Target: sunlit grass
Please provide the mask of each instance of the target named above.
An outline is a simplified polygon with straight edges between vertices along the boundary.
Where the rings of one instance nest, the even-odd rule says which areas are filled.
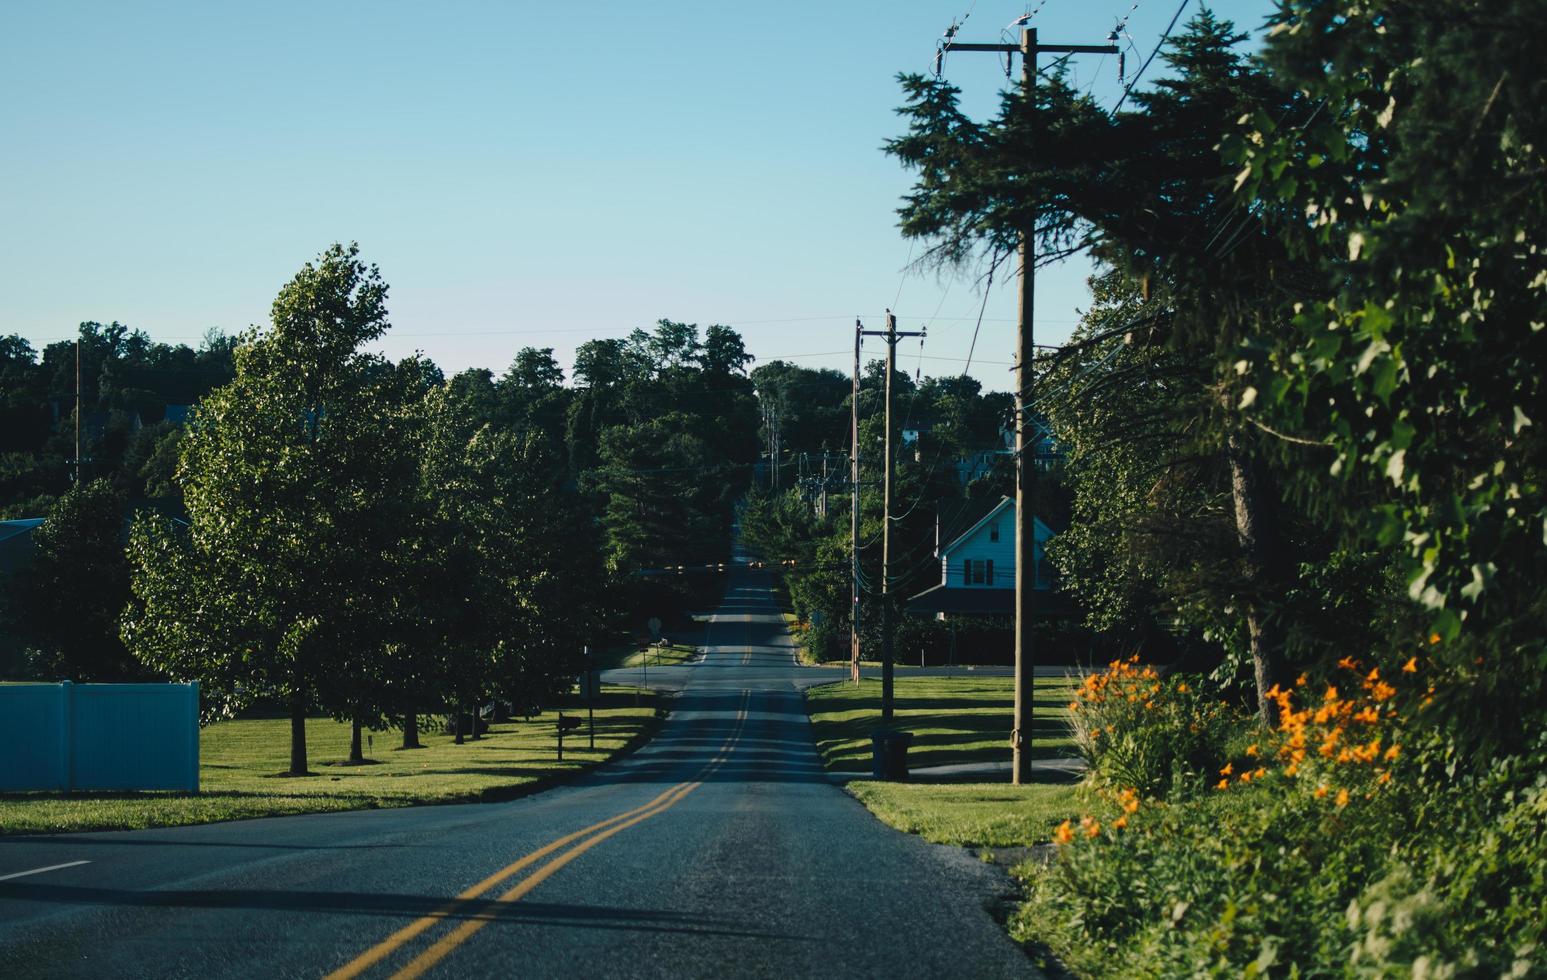
[[[1087,791],[1081,786],[1065,784],[952,783],[942,784],[895,783],[865,780],[848,783],[848,791],[886,824],[904,832],[915,833],[932,842],[975,847],[1022,847],[1049,841],[1054,828],[1064,820],[1080,816]]]
[[[604,687],[595,712],[595,749],[588,748],[587,728],[566,734],[563,762],[556,760],[556,710],[532,720],[494,725],[484,737],[456,745],[452,736],[437,731],[421,733],[422,749],[402,750],[400,732],[372,733],[367,765],[346,766],[351,726],[324,718],[308,719],[307,740],[311,777],[281,776],[289,763],[289,719],[237,719],[209,726],[201,734],[201,793],[0,793],[0,834],[139,828],[191,824],[273,815],[499,799],[530,791],[547,782],[595,766],[646,734],[653,727],[656,699],[629,689]],[[583,708],[565,708],[567,714],[586,716]]]
[[[862,780],[848,782],[848,791],[888,825],[937,843],[996,848],[1023,847],[1048,841],[1055,826],[1079,812],[1085,790],[1058,776],[1053,782],[1011,786],[1007,769],[998,782],[978,772],[946,782],[898,783]],[[908,763],[911,770],[962,763],[1009,762],[1013,711],[1013,677],[916,677],[900,676],[895,679],[895,727],[913,734]],[[857,686],[844,683],[809,690],[806,703],[819,749],[829,769],[841,772],[870,772],[872,731],[880,727],[880,681],[866,680]],[[1042,758],[1074,755],[1067,719],[1075,682],[1040,678],[1035,683],[1032,756]]]
[[[891,727],[914,734],[909,753],[909,768],[1008,760],[1013,716],[1013,677],[917,677],[899,676],[895,682],[895,721]],[[864,679],[858,686],[842,682],[808,691],[808,711],[816,730],[817,744],[828,767],[838,771],[868,771],[871,766],[871,733],[880,727],[880,680]],[[1067,705],[1073,697],[1073,681],[1038,678],[1035,687],[1032,755],[1039,758],[1073,756],[1073,741],[1067,725]]]
[[[678,644],[663,646],[652,644],[647,647],[619,647],[596,657],[595,669],[607,669],[681,665],[697,656],[697,646]]]

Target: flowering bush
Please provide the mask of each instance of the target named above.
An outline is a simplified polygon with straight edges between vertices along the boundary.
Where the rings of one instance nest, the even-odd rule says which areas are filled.
[[[1227,738],[1239,724],[1239,715],[1217,699],[1208,698],[1200,691],[1198,678],[1179,675],[1162,676],[1150,666],[1139,667],[1136,656],[1112,662],[1105,671],[1086,676],[1069,708],[1070,722],[1077,750],[1087,763],[1094,782],[1109,787],[1127,787],[1147,797],[1162,798],[1201,789],[1210,774],[1219,766]]]
[[[1103,775],[1102,807],[1055,830],[1056,860],[1021,867],[1029,898],[1010,924],[1019,939],[1047,944],[1076,974],[1105,977],[1230,975],[1459,976],[1538,976],[1547,966],[1547,775],[1547,733],[1538,733],[1529,752],[1501,761],[1480,776],[1425,776],[1448,751],[1429,718],[1434,700],[1461,681],[1410,651],[1377,664],[1345,657],[1316,681],[1307,675],[1272,693],[1280,717],[1274,730],[1234,714],[1213,733],[1223,755],[1208,774],[1208,791],[1163,802]],[[1091,729],[1099,711],[1146,729],[1167,715],[1168,692],[1189,682],[1149,676],[1132,661],[1104,672],[1074,712]],[[1128,699],[1129,693],[1151,695],[1153,708]],[[1113,771],[1104,746],[1093,757]],[[1197,698],[1200,711],[1218,702]]]

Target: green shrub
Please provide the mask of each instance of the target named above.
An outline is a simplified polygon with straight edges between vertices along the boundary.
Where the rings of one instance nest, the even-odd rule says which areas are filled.
[[[1115,789],[1130,788],[1149,798],[1162,799],[1189,795],[1203,790],[1212,774],[1222,764],[1226,745],[1247,722],[1239,712],[1202,692],[1199,679],[1191,675],[1160,676],[1153,668],[1137,666],[1136,658],[1113,661],[1105,671],[1087,676],[1070,705],[1070,722],[1077,751],[1087,762],[1093,783]]]
[[[1462,683],[1416,657],[1375,668],[1346,658],[1323,684],[1303,677],[1288,690],[1275,690],[1282,724],[1273,734],[1247,726],[1218,744],[1238,749],[1206,778],[1213,788],[1165,802],[1122,790],[1077,826],[1066,822],[1054,835],[1060,846],[1052,864],[1019,868],[1028,899],[1010,923],[1017,938],[1047,946],[1075,972],[1093,977],[1252,976],[1454,977],[1547,975],[1547,745],[1540,732],[1524,751],[1471,774],[1457,762],[1457,745],[1430,722],[1434,693]],[[1092,686],[1106,696],[1076,713],[1109,722],[1121,714],[1140,730],[1159,727],[1166,685],[1130,665]],[[1164,752],[1147,747],[1156,735],[1143,733],[1094,755],[1115,773],[1114,758],[1150,765],[1150,775],[1164,771]],[[1157,698],[1154,709],[1128,699],[1130,683]]]

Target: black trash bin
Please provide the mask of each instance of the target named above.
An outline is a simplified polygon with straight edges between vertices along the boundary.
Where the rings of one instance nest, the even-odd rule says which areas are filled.
[[[879,730],[872,733],[873,765],[873,775],[877,780],[907,781],[908,777],[907,751],[913,737],[911,732],[891,730]]]

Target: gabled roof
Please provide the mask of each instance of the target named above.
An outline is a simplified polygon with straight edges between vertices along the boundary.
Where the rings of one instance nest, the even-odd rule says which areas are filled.
[[[965,539],[977,532],[982,527],[1008,510],[1013,510],[1015,503],[1013,498],[1005,496],[985,514],[962,533],[957,535],[949,542],[941,546],[939,550],[942,556],[947,552],[953,549]],[[1045,523],[1038,518],[1034,518],[1036,527],[1041,529],[1037,532],[1039,537],[1044,538],[1051,537],[1051,531]]]

